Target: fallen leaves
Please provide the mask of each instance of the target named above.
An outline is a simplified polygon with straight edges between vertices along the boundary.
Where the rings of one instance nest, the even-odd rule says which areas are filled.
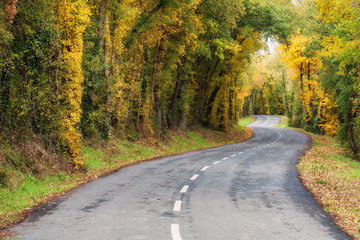
[[[355,174],[356,170],[360,169],[360,163],[352,159],[348,149],[340,145],[335,138],[313,135],[313,139],[317,144],[309,151],[302,158],[297,166],[299,174],[304,186],[314,195],[316,199],[333,218],[336,224],[338,225],[354,239],[360,239],[360,178],[360,174]]]

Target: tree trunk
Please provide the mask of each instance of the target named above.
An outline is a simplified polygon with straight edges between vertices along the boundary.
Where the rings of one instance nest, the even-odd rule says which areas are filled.
[[[158,125],[158,130],[161,131],[163,130],[162,119],[162,106],[160,94],[160,84],[158,80],[156,75],[158,66],[159,66],[162,60],[161,54],[164,50],[163,48],[163,44],[164,40],[162,38],[156,45],[154,53],[153,71],[152,71],[150,95],[150,106],[152,106],[154,102],[157,117]]]
[[[218,59],[215,64],[210,74],[205,83],[205,88],[203,92],[201,99],[200,97],[199,105],[198,109],[197,114],[195,117],[195,123],[198,123],[201,116],[205,107],[205,105],[207,102],[207,98],[210,85],[212,79],[215,73],[220,62],[220,59]]]
[[[353,122],[353,114],[352,112],[353,108],[353,104],[352,100],[350,100],[349,107],[347,113],[347,130],[348,140],[351,148],[355,155],[356,155],[359,153],[359,149],[354,139]]]
[[[152,72],[151,79],[150,96],[150,106],[152,106],[154,101],[154,94],[155,80],[156,72],[157,58],[159,50],[159,43],[157,43],[155,48],[154,55],[153,67]]]
[[[99,23],[98,32],[99,30],[99,40],[98,42],[99,52],[102,52],[103,50],[104,41],[105,37],[105,29],[104,24],[106,20],[106,9],[108,5],[108,0],[102,0],[101,3],[99,11],[99,15],[98,19]]]
[[[287,101],[287,93],[286,89],[285,74],[283,70],[282,72],[283,87],[284,93],[284,101],[285,115],[287,116],[289,111]]]
[[[169,128],[173,130],[176,128],[175,123],[175,116],[177,102],[180,91],[181,93],[182,80],[184,73],[183,63],[177,65],[177,79],[175,88],[172,95],[171,100],[169,107],[168,114],[168,122]]]
[[[302,95],[304,91],[303,76],[303,63],[301,63],[300,68],[300,85],[301,95]]]
[[[186,115],[185,108],[182,108],[181,110],[179,122],[179,125],[181,132],[184,132],[186,128]]]
[[[8,81],[7,77],[8,73],[9,70],[7,69],[6,71],[2,71],[0,82],[0,124],[1,126],[4,119],[5,113],[9,103],[9,98],[10,90],[8,85]]]
[[[110,46],[111,42],[110,38],[106,37],[108,33],[109,35],[110,33],[109,18],[108,14],[109,16],[108,12],[106,12],[105,17],[104,25],[105,31],[105,40],[104,57],[104,74],[107,80],[109,77],[109,60]]]
[[[180,111],[179,126],[181,131],[184,132],[186,128],[187,123],[186,122],[186,105],[185,107],[183,103],[180,107]],[[187,90],[188,84],[190,80],[190,78],[188,78],[184,83],[180,93],[180,98],[183,99],[185,98],[187,94]]]
[[[207,62],[205,58],[203,61],[203,66],[201,75],[200,80],[198,93],[196,98],[196,102],[195,113],[194,120],[195,126],[198,122],[199,117],[200,118],[199,114],[201,101],[203,94],[203,86],[205,81],[207,69]]]
[[[156,94],[155,92],[154,99],[155,103],[155,107],[157,118],[158,126],[158,130],[161,132],[163,130],[162,119],[162,117],[161,102],[160,97],[158,91]]]

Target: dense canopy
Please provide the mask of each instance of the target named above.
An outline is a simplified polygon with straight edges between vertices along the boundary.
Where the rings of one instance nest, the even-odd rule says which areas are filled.
[[[25,138],[41,138],[43,144],[62,153],[72,160],[75,168],[81,168],[83,162],[80,149],[83,140],[93,138],[106,140],[113,137],[146,138],[159,137],[171,130],[183,131],[189,126],[203,125],[226,132],[241,116],[251,114],[286,114],[293,125],[330,135],[340,135],[348,139],[354,152],[358,152],[356,136],[360,136],[360,118],[357,113],[359,108],[359,28],[359,2],[350,0],[303,1],[273,0],[269,1],[247,0],[38,0],[25,1],[8,0],[0,2],[0,115],[1,139],[6,142]],[[270,40],[279,44],[278,50],[271,54],[264,54],[266,42]]]

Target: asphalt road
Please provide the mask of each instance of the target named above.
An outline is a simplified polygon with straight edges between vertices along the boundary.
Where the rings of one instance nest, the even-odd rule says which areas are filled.
[[[342,239],[350,239],[347,235],[337,228],[329,216],[319,207],[314,199],[301,185],[295,167],[296,162],[310,143],[310,138],[296,131],[273,128],[280,120],[275,116],[258,116],[257,120],[249,126],[255,130],[254,138],[241,143],[169,157],[124,168],[113,174],[82,186],[38,209],[26,220],[10,229],[15,239],[78,239],[152,239],[156,240],[167,239],[179,240],[184,239],[216,240],[251,239]]]

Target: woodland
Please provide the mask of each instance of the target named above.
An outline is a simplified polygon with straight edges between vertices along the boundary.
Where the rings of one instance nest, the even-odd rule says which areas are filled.
[[[60,160],[69,163],[73,169],[82,169],[84,162],[81,152],[82,145],[87,141],[106,141],[115,138],[125,138],[130,140],[163,138],[172,131],[182,132],[191,127],[202,126],[226,132],[243,116],[254,114],[286,115],[291,126],[326,135],[337,136],[349,145],[355,155],[359,153],[360,135],[360,11],[359,0],[126,0],[1,0],[0,9],[0,179],[6,175],[5,164],[11,164],[15,167],[26,165],[32,170],[33,158],[55,155],[61,156]],[[20,150],[16,156],[9,150],[16,147]],[[267,47],[268,42],[274,43],[272,49]]]

